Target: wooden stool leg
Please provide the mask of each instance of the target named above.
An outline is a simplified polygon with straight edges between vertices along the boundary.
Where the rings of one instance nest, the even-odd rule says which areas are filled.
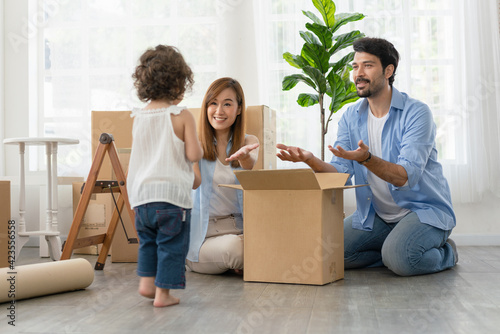
[[[87,209],[97,178],[105,154],[109,146],[100,144],[97,149],[94,160],[92,165],[79,202],[77,207],[69,233],[61,256],[61,260],[65,260],[71,257],[78,235],[84,215]]]

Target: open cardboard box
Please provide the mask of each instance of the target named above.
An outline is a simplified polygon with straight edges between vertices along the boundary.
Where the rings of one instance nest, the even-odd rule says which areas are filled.
[[[343,190],[357,186],[344,186],[349,175],[341,173],[315,173],[310,169],[292,169],[288,170],[268,170],[234,171],[241,185],[219,185],[244,190],[244,281],[323,285],[344,278],[343,205]]]

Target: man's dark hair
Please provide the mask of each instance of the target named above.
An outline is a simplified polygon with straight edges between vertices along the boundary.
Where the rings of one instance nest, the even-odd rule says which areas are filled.
[[[378,38],[372,38],[366,37],[356,40],[353,44],[353,48],[355,52],[365,52],[376,56],[380,59],[384,72],[388,65],[392,64],[394,66],[394,70],[392,75],[389,79],[389,84],[392,86],[395,76],[399,60],[399,54],[392,43],[384,39]]]

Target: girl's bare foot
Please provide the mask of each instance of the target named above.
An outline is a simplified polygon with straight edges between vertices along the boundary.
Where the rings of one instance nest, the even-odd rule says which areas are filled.
[[[140,278],[139,289],[139,294],[147,298],[155,299],[156,286],[154,284],[155,277],[142,277]]]
[[[173,296],[169,294],[169,289],[165,289],[156,287],[156,295],[153,304],[156,307],[165,307],[173,305],[179,304],[180,300],[180,299]]]

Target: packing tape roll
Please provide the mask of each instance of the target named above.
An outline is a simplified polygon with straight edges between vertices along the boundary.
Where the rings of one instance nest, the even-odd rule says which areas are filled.
[[[18,300],[46,295],[83,289],[89,286],[94,281],[94,271],[90,262],[82,258],[34,264],[18,266],[13,269],[7,268],[0,268],[0,304],[12,300]]]

